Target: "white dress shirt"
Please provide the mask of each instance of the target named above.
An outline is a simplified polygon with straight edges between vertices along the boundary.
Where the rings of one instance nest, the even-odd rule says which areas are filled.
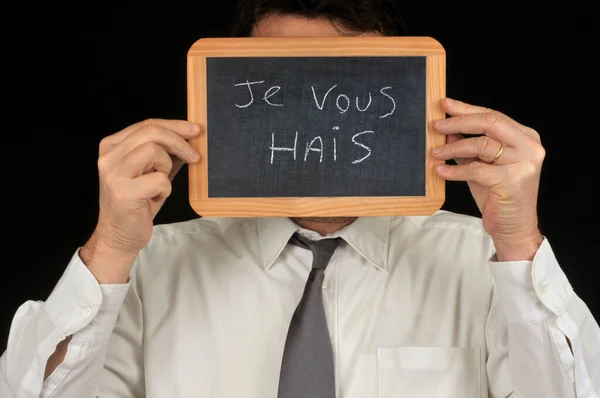
[[[544,240],[533,261],[496,262],[493,243],[477,218],[441,211],[430,217],[362,217],[335,235],[345,239],[330,261],[323,286],[325,308],[334,354],[338,398],[546,397],[569,398],[599,397],[600,385],[600,328],[587,307],[574,292],[556,260],[548,241]],[[57,397],[61,398],[114,397],[183,398],[276,398],[282,354],[289,322],[301,296],[311,265],[312,253],[287,242],[296,230],[318,239],[318,234],[301,229],[287,218],[201,219],[157,227],[150,242],[137,258],[128,285],[99,285],[76,253],[54,290],[45,302],[26,301],[18,310],[12,323],[7,349],[0,359],[0,398]],[[43,382],[45,363],[58,343],[72,334],[64,362]]]

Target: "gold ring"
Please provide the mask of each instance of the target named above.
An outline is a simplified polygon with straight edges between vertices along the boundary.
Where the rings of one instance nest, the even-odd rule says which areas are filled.
[[[494,158],[491,162],[490,164],[495,164],[498,160],[502,154],[504,149],[504,143],[501,143],[501,146]]]

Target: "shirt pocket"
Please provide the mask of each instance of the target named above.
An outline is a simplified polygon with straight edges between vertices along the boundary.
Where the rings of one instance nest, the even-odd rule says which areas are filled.
[[[395,347],[377,349],[377,358],[378,398],[394,398],[398,397],[407,398],[457,398],[475,398],[482,397],[481,380],[481,348],[435,347]]]

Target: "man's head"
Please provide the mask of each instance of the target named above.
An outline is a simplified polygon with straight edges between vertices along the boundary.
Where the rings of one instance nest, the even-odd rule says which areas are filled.
[[[405,34],[405,28],[396,0],[239,0],[232,35],[236,37],[260,36],[265,37],[322,37],[345,36],[396,36]],[[304,217],[292,219],[300,226],[316,231],[324,235],[337,231],[353,222],[356,217]]]
[[[301,32],[292,36],[315,36],[323,31],[314,32],[314,29],[322,28],[319,22],[326,21],[339,35],[374,34],[389,36],[397,36],[405,34],[405,26],[398,8],[398,0],[238,0],[237,8],[232,33],[233,37],[244,37],[256,35],[265,22],[274,19],[271,17],[286,17],[287,22],[294,19],[304,21],[304,28],[311,28],[305,24],[313,22],[312,29]],[[286,33],[294,33],[292,30]]]

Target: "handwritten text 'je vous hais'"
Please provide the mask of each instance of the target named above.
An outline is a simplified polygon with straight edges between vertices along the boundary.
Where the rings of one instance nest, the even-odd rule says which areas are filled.
[[[324,146],[323,138],[320,136],[316,136],[311,141],[306,143],[303,159],[306,163],[310,151],[319,153],[319,161],[323,162]],[[248,108],[255,102],[254,85],[262,84],[266,81],[248,81],[241,83],[235,84],[235,87],[239,87],[246,90],[248,94],[248,102],[242,104],[234,103],[237,108]],[[270,149],[271,153],[270,163],[272,164],[276,152],[293,152],[293,159],[297,161],[298,132],[295,132],[294,146],[290,147],[275,146],[275,133],[272,133]],[[358,164],[370,157],[372,151],[370,147],[358,141],[360,136],[370,134],[376,134],[371,130],[365,130],[353,135],[351,139],[355,145],[362,148],[364,154],[362,157],[352,160],[352,164]],[[267,89],[262,96],[262,100],[269,105],[275,107],[281,107],[284,105],[278,102],[275,96],[281,90],[280,86],[275,85]],[[380,89],[378,94],[389,102],[389,109],[386,114],[379,115],[380,120],[386,118],[392,115],[396,109],[396,103],[394,98],[387,92],[393,88],[388,86]],[[314,104],[319,110],[323,110],[326,104],[326,101],[331,91],[338,86],[333,84],[322,96],[318,94],[314,86],[311,87]],[[353,103],[348,96],[344,94],[339,94],[335,99],[335,106],[342,115],[351,109]],[[372,95],[369,91],[366,105],[360,105],[358,96],[354,104],[357,111],[364,112],[368,110],[372,102]],[[337,161],[337,144],[335,136],[332,140],[332,153],[334,162]],[[334,126],[332,130],[339,130],[339,126]]]

